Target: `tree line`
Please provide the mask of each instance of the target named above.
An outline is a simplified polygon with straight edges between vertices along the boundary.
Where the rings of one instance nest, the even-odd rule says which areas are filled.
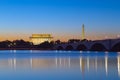
[[[7,40],[3,41],[0,42],[0,49],[23,49],[21,50],[26,49],[24,50],[29,49],[40,49],[44,50],[48,49],[49,50],[53,49],[54,45],[58,44],[67,43],[74,43],[82,41],[88,41],[86,39],[84,40],[75,39],[71,39],[66,42],[61,42],[60,40],[52,41],[50,42],[46,41],[40,44],[36,45],[35,46],[32,42],[26,41],[22,39],[21,40],[17,40],[11,41]]]

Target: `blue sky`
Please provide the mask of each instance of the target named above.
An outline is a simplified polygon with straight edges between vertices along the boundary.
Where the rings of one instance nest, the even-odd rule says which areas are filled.
[[[0,0],[0,38],[1,40],[8,39],[12,40],[13,39],[18,39],[22,38],[23,39],[28,40],[32,33],[51,33],[54,37],[55,40],[58,39],[66,40],[70,38],[76,38],[80,39],[81,37],[81,27],[83,23],[85,26],[86,33],[86,37],[89,39],[101,39],[105,37],[106,36],[111,38],[116,37],[117,34],[120,34],[120,0]],[[9,33],[9,37],[8,35]]]

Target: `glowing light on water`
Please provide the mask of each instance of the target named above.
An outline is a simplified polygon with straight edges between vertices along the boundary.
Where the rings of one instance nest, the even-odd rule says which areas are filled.
[[[14,69],[16,69],[16,58],[14,58],[13,61]]]
[[[57,58],[55,58],[55,62],[56,68],[58,66],[58,62]]]
[[[8,63],[12,69],[13,66],[12,65],[12,59],[8,59]]]
[[[59,50],[55,50],[56,54],[58,51]]]
[[[82,72],[82,57],[79,58],[80,64],[80,69]]]
[[[34,50],[30,50],[30,53],[34,52],[32,51]]]
[[[118,55],[117,60],[117,64],[118,66],[117,65],[118,69],[118,74],[120,77],[120,57]]]
[[[80,53],[83,53],[83,51],[80,51]]]
[[[89,64],[90,66],[89,61],[89,57],[87,57],[87,68],[89,72]]]
[[[32,69],[33,62],[32,58],[30,58],[30,63]]]
[[[60,59],[60,67],[62,64],[62,59],[60,57],[59,61]]]
[[[119,54],[120,54],[120,52],[116,52]]]
[[[105,51],[105,53],[110,53],[107,51]]]
[[[95,67],[97,71],[97,64],[98,66],[97,60],[97,56],[95,59]]]
[[[105,66],[106,76],[108,73],[108,57],[106,55],[105,60]]]
[[[68,63],[70,69],[71,62],[70,61],[70,57],[68,59]]]
[[[13,50],[14,53],[16,53],[16,50]]]

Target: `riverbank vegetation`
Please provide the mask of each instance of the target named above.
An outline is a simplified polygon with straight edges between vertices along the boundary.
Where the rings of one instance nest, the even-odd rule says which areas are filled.
[[[84,51],[88,51],[87,47],[83,44],[79,44],[81,43],[88,42],[92,42],[87,40],[87,39],[82,40],[76,39],[71,39],[66,42],[62,42],[59,40],[48,42],[47,41],[37,45],[35,45],[31,42],[27,41],[25,41],[21,39],[22,40],[17,40],[11,41],[7,40],[3,41],[0,42],[0,50],[67,50],[67,51],[71,50]],[[119,52],[120,50],[120,43],[116,44],[114,47],[109,50],[106,49],[104,45],[97,43],[95,44],[91,47],[92,48],[88,50],[91,51],[112,51]],[[66,44],[69,45],[64,48],[62,47],[64,46],[57,46],[59,47],[55,48],[56,45],[60,45],[62,44]],[[74,47],[68,44],[78,44],[77,48],[76,49],[72,48]]]

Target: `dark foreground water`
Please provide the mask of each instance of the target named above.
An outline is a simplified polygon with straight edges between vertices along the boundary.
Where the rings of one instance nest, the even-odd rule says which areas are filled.
[[[120,80],[120,53],[96,52],[85,52],[67,51],[0,51],[0,80]]]

